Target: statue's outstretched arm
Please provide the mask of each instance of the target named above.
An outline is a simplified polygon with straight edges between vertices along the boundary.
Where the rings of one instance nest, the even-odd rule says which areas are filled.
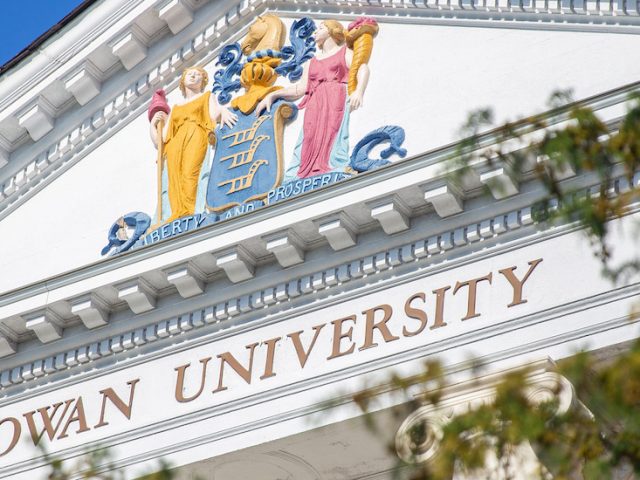
[[[255,110],[257,116],[261,114],[265,109],[268,113],[272,104],[278,99],[283,99],[293,101],[303,97],[307,89],[308,77],[308,67],[305,65],[301,79],[297,82],[279,90],[269,93],[257,106]]]
[[[227,107],[219,104],[217,99],[215,95],[211,95],[209,101],[209,109],[210,115],[213,121],[218,123],[231,129],[236,123],[238,117]]]

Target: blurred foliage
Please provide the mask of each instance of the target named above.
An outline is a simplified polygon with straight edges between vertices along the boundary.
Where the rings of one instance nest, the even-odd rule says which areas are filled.
[[[555,395],[544,401],[537,400],[529,394],[536,385],[529,375],[533,372],[526,368],[507,374],[498,381],[492,398],[448,418],[440,425],[438,439],[431,425],[423,421],[416,422],[406,433],[412,448],[410,457],[399,461],[393,478],[408,480],[451,480],[455,474],[466,479],[509,479],[513,478],[571,480],[630,479],[640,475],[640,341],[636,341],[629,350],[604,363],[585,352],[558,363],[556,372],[570,381],[574,388],[572,405],[565,411],[558,411],[558,398],[562,385],[559,381],[552,390]],[[397,421],[401,421],[421,407],[430,406],[434,419],[451,407],[444,401],[450,393],[442,365],[437,361],[429,361],[420,375],[409,378],[394,377],[389,385],[367,389],[356,396],[355,401],[364,413],[373,411],[382,395],[392,390],[404,396],[405,402],[392,410]],[[537,464],[523,477],[516,459],[523,446],[531,446]],[[435,454],[425,462],[417,461],[425,446],[435,445]],[[386,439],[388,432],[372,420],[369,425],[376,435]],[[397,457],[396,439],[389,444],[389,454]]]
[[[640,341],[636,341],[629,349],[608,362],[599,361],[587,352],[558,363],[556,372],[570,381],[574,389],[574,404],[565,412],[558,412],[559,383],[554,398],[544,402],[533,402],[527,394],[531,372],[525,369],[506,375],[495,385],[495,396],[490,400],[447,418],[435,434],[432,426],[420,421],[405,433],[412,448],[410,457],[400,461],[394,477],[413,480],[450,480],[454,474],[469,479],[498,479],[523,478],[512,463],[523,446],[532,449],[537,460],[535,473],[527,472],[526,478],[566,480],[627,479],[640,477]],[[628,113],[618,121],[606,125],[591,108],[572,102],[570,92],[557,92],[550,100],[551,111],[492,129],[493,115],[489,109],[472,113],[461,131],[462,140],[456,155],[448,164],[449,180],[462,189],[478,167],[505,167],[515,182],[539,182],[541,197],[533,210],[534,221],[578,225],[586,233],[602,266],[604,275],[619,284],[640,272],[640,264],[635,257],[623,263],[611,261],[614,246],[610,241],[611,220],[625,216],[638,206],[639,190],[633,179],[640,166],[640,94],[630,97]],[[368,389],[353,397],[363,412],[371,412],[382,394],[393,392],[403,395],[404,403],[394,411],[399,422],[421,407],[430,406],[434,411],[447,410],[442,398],[449,387],[442,364],[429,360],[420,376],[409,378],[394,377],[384,386]],[[436,444],[438,450],[425,462],[419,462],[422,447]],[[369,426],[381,436],[386,434],[370,419]],[[389,445],[391,455],[397,456],[396,441]]]
[[[78,458],[75,462],[63,461],[44,452],[44,455],[49,465],[50,471],[47,477],[50,480],[131,480],[121,468],[111,462],[111,452],[107,449],[99,449],[87,453]],[[137,480],[172,480],[176,477],[174,472],[166,461],[159,461],[157,466],[149,473],[137,478]]]
[[[613,268],[610,262],[612,251],[608,238],[610,227],[609,219],[625,216],[639,199],[639,189],[633,184],[633,178],[640,168],[640,92],[630,96],[628,112],[623,118],[608,125],[590,108],[578,102],[565,104],[571,97],[570,92],[556,92],[548,103],[554,108],[543,114],[527,118],[514,123],[507,123],[487,132],[493,123],[493,113],[489,110],[480,110],[471,114],[461,130],[462,140],[455,157],[450,162],[450,181],[461,186],[475,165],[484,164],[490,167],[505,167],[516,183],[534,180],[542,184],[545,194],[534,207],[534,220],[541,221],[567,223],[576,222],[582,226],[604,268],[603,273],[615,281],[623,280],[640,270],[640,262],[635,258]],[[591,186],[587,187],[567,179],[569,173],[585,180]],[[620,190],[621,182],[630,187]]]

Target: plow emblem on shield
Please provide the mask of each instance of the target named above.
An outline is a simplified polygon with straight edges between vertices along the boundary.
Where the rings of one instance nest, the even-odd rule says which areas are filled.
[[[268,192],[279,185],[282,180],[284,168],[282,152],[282,143],[284,123],[294,118],[297,111],[296,105],[286,102],[280,102],[272,108],[270,113],[257,117],[253,114],[245,114],[238,111],[238,120],[234,128],[220,127],[216,129],[217,143],[212,163],[207,192],[207,207],[209,211],[219,213],[233,207],[265,199]]]

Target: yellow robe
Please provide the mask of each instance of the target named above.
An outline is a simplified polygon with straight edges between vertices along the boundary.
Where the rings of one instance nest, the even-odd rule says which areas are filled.
[[[208,146],[208,134],[216,127],[210,115],[209,102],[211,92],[207,92],[199,97],[187,103],[174,106],[171,112],[164,150],[167,163],[168,183],[168,193],[171,210],[171,215],[167,221],[194,214],[200,169],[205,158]]]

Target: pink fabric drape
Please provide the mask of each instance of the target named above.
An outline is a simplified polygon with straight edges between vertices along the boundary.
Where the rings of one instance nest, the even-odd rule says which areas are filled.
[[[335,54],[323,59],[312,58],[309,69],[306,95],[299,107],[305,109],[303,129],[303,140],[298,177],[303,178],[328,172],[331,151],[341,124],[344,114],[346,95],[346,86],[349,71],[345,58],[346,46],[342,46]]]

